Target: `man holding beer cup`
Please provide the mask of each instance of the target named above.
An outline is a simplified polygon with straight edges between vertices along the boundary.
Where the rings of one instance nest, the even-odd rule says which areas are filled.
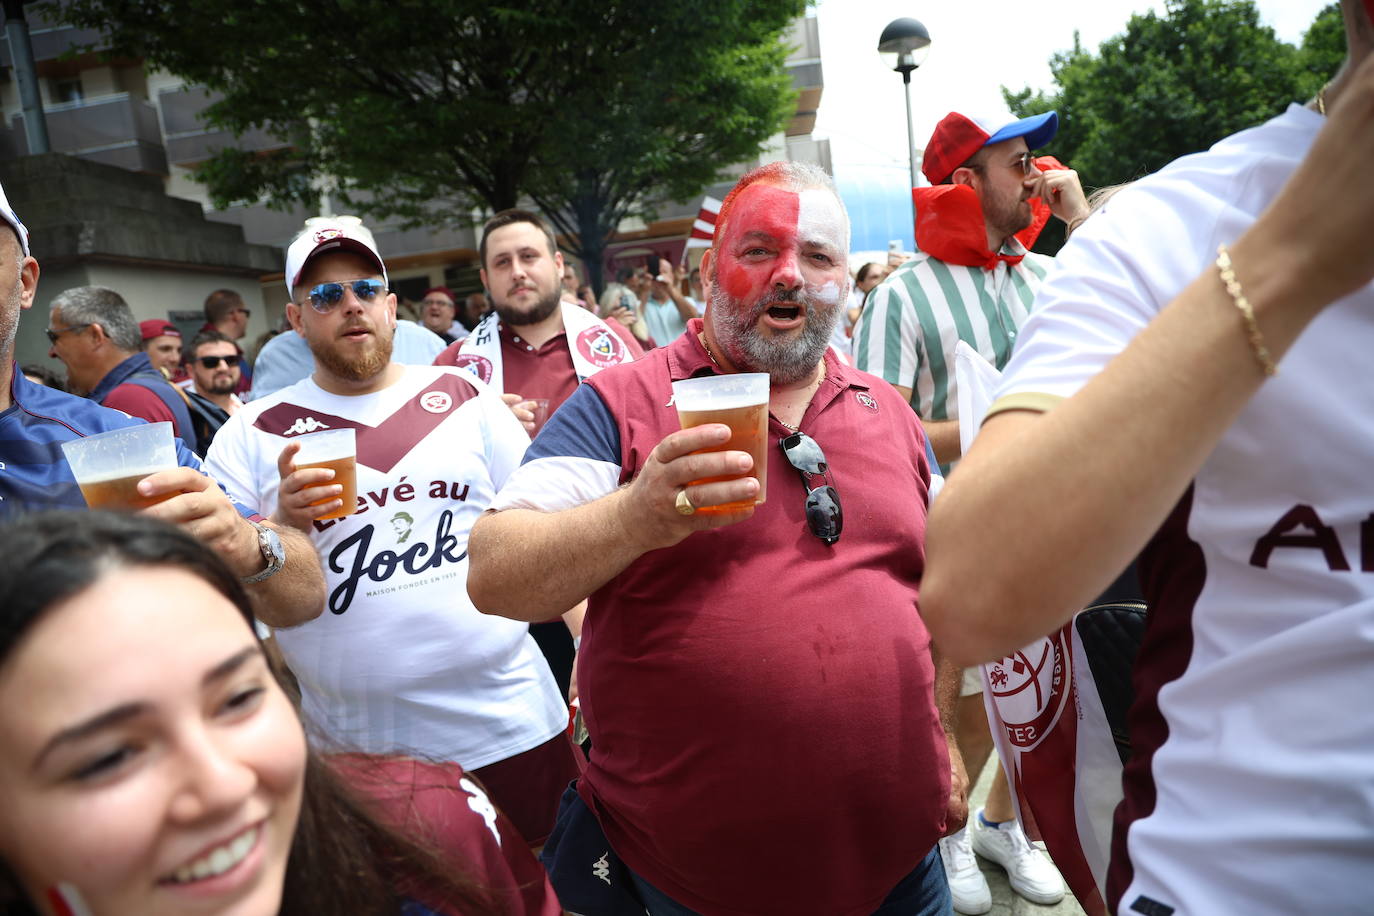
[[[931,463],[917,419],[889,384],[839,363],[826,347],[848,292],[848,219],[828,175],[806,164],[776,162],[743,176],[724,203],[711,250],[701,265],[708,310],[673,344],[590,378],[551,419],[472,533],[469,592],[480,610],[521,619],[548,619],[588,595],[578,686],[592,742],[591,764],[560,810],[560,838],[544,850],[560,899],[571,910],[594,913],[597,862],[651,912],[841,914],[948,912],[949,899],[935,841],[961,826],[966,812],[964,773],[949,738],[958,670],[932,659],[928,635],[916,609]],[[705,377],[738,377],[767,374],[764,444],[755,460],[746,433],[719,422],[683,424],[689,408],[673,398]]]
[[[87,503],[61,449],[61,444],[122,428],[141,425],[145,422],[89,400],[31,382],[15,369],[13,354],[20,313],[32,307],[40,274],[39,262],[30,254],[28,233],[0,188],[0,291],[0,362],[0,524],[20,513],[53,508],[85,508]],[[293,626],[321,613],[324,590],[318,559],[305,537],[263,522],[251,508],[234,502],[202,471],[199,459],[182,442],[176,441],[175,462],[137,482],[140,501],[155,502],[143,511],[180,527],[216,550],[249,587],[259,619],[274,626]]]
[[[460,764],[478,777],[531,844],[542,842],[552,826],[560,793],[577,771],[575,751],[565,733],[568,713],[551,675],[523,624],[481,616],[465,598],[467,531],[520,460],[529,439],[501,397],[469,374],[452,367],[405,365],[391,361],[397,299],[388,290],[386,269],[370,232],[355,216],[311,219],[287,250],[288,319],[314,355],[313,375],[244,406],[218,432],[206,462],[231,491],[308,535],[325,561],[329,612],[301,627],[276,633],[281,650],[300,681],[306,716],[351,749],[372,753],[407,753]],[[400,512],[411,522],[402,528],[391,523]]]

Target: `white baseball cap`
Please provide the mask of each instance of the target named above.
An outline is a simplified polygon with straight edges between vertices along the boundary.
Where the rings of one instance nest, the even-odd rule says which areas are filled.
[[[384,283],[388,282],[385,265],[371,233],[357,216],[339,216],[335,217],[316,217],[306,220],[304,229],[291,243],[287,250],[285,276],[288,294],[293,294],[305,267],[311,259],[321,254],[336,250],[351,251],[374,263],[381,274]]]
[[[10,205],[2,187],[0,187],[0,216],[17,234],[24,257],[30,255],[28,231],[19,219]]]

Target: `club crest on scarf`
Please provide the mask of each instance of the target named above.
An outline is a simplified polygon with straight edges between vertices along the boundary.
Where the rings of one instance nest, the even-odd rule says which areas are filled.
[[[625,360],[625,345],[613,332],[604,327],[591,327],[583,330],[577,336],[576,347],[584,359],[598,368],[607,368],[618,364]]]
[[[455,360],[455,364],[458,368],[463,369],[476,376],[486,383],[491,383],[493,375],[493,366],[491,361],[485,357],[476,354],[466,353],[459,353]]]
[[[1043,638],[985,667],[991,697],[1008,740],[1017,747],[1028,751],[1038,745],[1053,728],[1063,711],[1068,700],[1070,685],[1066,643],[1061,632],[1051,637]]]

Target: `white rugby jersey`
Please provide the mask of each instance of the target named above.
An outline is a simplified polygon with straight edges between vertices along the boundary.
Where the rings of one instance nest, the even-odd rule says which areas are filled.
[[[1118,811],[1108,901],[1120,914],[1269,914],[1369,912],[1374,889],[1374,429],[1374,285],[1328,307],[1307,329],[1227,432],[1141,560],[1151,622],[1135,673],[1137,697],[1131,720],[1134,754],[1125,777],[1126,800]],[[1234,243],[1270,203],[1304,156],[1324,120],[1316,113],[1294,105],[1286,113],[1124,189],[1080,229],[1043,286],[998,393],[1001,404],[1071,396],[1198,275],[1211,270],[1218,243]]]
[[[303,626],[275,631],[284,655],[301,683],[306,719],[321,728],[325,740],[368,753],[409,752],[475,769],[530,749],[554,737],[567,723],[558,688],[523,622],[479,614],[466,592],[468,532],[508,476],[519,464],[529,439],[504,403],[478,380],[452,367],[406,366],[402,379],[379,393],[343,397],[325,392],[310,378],[245,406],[220,430],[206,463],[208,471],[231,492],[268,515],[276,509],[279,479],[276,459],[291,437],[327,428],[355,428],[357,440],[358,509],[337,521],[315,522],[312,537],[325,570],[328,600],[321,616]]]

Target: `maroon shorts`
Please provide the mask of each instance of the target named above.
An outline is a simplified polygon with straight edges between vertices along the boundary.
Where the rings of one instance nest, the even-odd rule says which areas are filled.
[[[566,732],[561,732],[547,742],[514,756],[471,771],[478,778],[497,807],[508,817],[530,846],[535,847],[542,845],[553,829],[562,795],[571,780],[578,778],[586,763],[581,751],[574,746]]]

